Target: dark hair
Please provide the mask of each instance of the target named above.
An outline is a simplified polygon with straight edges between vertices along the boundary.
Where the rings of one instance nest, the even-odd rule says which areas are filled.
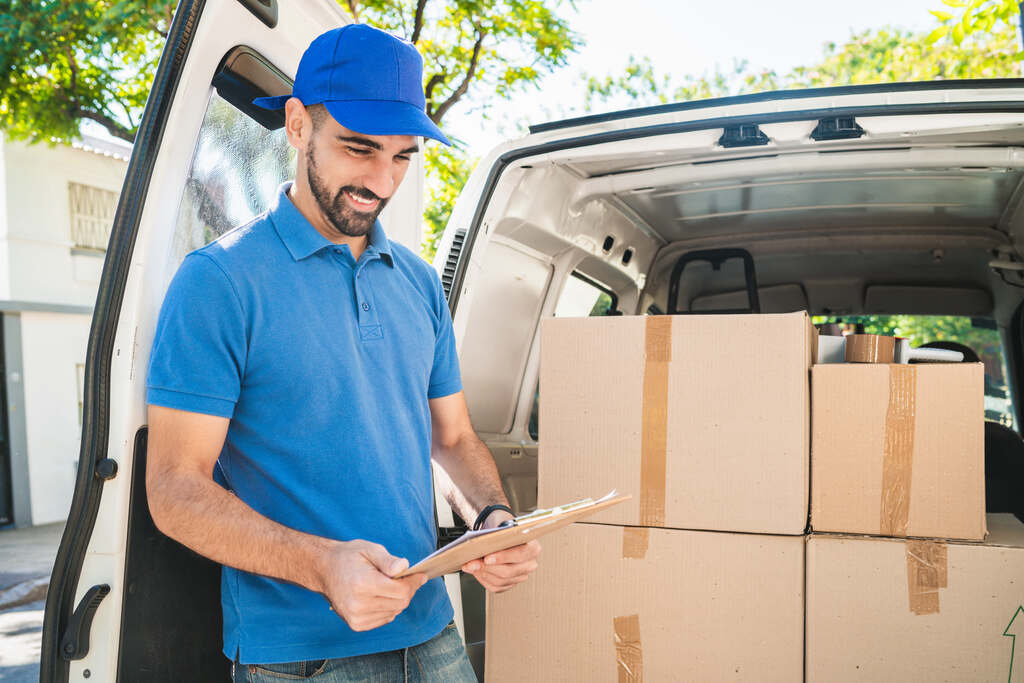
[[[319,130],[325,119],[329,114],[325,106],[321,103],[310,105],[305,108],[311,117],[313,124],[313,128],[314,132]]]

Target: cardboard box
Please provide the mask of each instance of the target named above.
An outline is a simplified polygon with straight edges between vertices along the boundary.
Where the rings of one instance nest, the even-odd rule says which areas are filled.
[[[485,672],[488,683],[553,681],[597,683],[604,681],[800,681],[803,673],[803,537],[757,535],[576,524],[544,539],[539,570],[526,582],[505,593],[488,595]]]
[[[817,335],[805,313],[778,315],[703,315],[549,319],[542,322],[538,476],[539,506],[545,507],[615,489],[633,495],[633,500],[596,517],[595,521],[612,524],[802,535],[807,526],[809,447],[809,369]]]
[[[811,527],[814,531],[981,540],[985,536],[983,368],[981,364],[950,364],[884,365],[872,364],[816,365],[812,371]]]
[[[984,544],[822,535],[811,535],[807,547],[807,682],[899,681],[909,683],[917,681],[1024,681],[1024,643],[1015,643],[1017,634],[1024,635],[1024,528],[1012,515],[991,515],[989,522],[991,534]]]

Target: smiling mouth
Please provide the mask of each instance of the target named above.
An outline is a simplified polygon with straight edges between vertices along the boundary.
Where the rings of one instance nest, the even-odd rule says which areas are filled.
[[[347,191],[343,193],[349,201],[356,209],[364,211],[375,209],[379,202],[379,199],[367,199],[356,195]]]

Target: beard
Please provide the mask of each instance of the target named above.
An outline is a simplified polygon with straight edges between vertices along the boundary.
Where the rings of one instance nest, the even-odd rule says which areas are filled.
[[[388,199],[379,197],[374,193],[363,187],[348,185],[341,188],[332,196],[323,179],[319,174],[313,153],[313,145],[309,145],[306,156],[307,166],[307,179],[313,195],[321,211],[328,221],[339,233],[351,237],[360,237],[368,234],[380,213],[387,204]],[[355,211],[343,196],[346,192],[360,198],[377,200],[378,204],[372,212]]]

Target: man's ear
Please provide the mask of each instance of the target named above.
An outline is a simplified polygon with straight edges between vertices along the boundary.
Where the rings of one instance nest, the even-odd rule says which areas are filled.
[[[301,152],[305,151],[313,134],[313,123],[312,118],[299,98],[291,97],[285,102],[285,129],[288,140],[292,147]]]

